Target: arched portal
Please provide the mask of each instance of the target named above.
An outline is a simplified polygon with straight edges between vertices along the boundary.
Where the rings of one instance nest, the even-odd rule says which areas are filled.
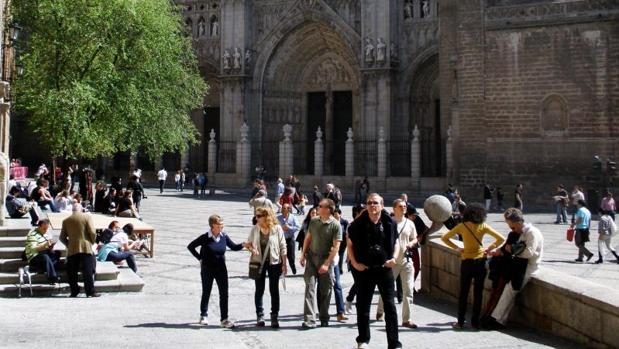
[[[322,129],[325,149],[324,164],[324,174],[344,175],[344,165],[343,156],[347,128],[352,127],[359,110],[358,102],[359,78],[355,56],[350,46],[335,29],[319,21],[307,20],[288,33],[276,46],[265,67],[262,82],[262,163],[269,173],[277,173],[277,161],[278,143],[282,138],[282,128],[284,124],[292,124],[295,156],[295,172],[302,174],[313,174],[314,143],[318,126]]]
[[[421,152],[421,177],[440,177],[445,175],[445,168],[446,156],[444,136],[445,132],[441,116],[440,101],[438,55],[432,55],[418,66],[413,75],[410,97],[410,104],[409,133],[412,134],[414,127],[417,126],[420,132]]]

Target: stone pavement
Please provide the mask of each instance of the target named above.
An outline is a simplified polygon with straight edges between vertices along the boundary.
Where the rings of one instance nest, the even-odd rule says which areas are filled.
[[[99,298],[83,298],[71,299],[64,296],[45,298],[0,299],[0,323],[1,333],[0,348],[72,347],[91,346],[98,347],[195,348],[199,347],[248,348],[354,348],[356,334],[355,315],[345,324],[331,322],[332,327],[301,331],[304,284],[301,276],[287,278],[287,291],[281,291],[281,329],[254,328],[255,312],[253,301],[254,283],[247,278],[248,251],[227,252],[227,262],[230,279],[230,316],[237,320],[238,327],[232,331],[219,328],[218,293],[215,286],[211,297],[208,329],[197,325],[201,289],[198,263],[186,249],[187,243],[205,231],[209,214],[218,213],[224,217],[226,225],[225,229],[235,242],[239,242],[247,237],[252,213],[245,201],[246,195],[228,195],[220,193],[205,200],[195,199],[187,192],[180,194],[170,191],[161,196],[153,190],[148,190],[149,198],[142,203],[143,219],[157,229],[155,259],[138,258],[139,271],[146,283],[143,292],[135,294],[105,294]],[[526,329],[518,328],[502,332],[453,331],[450,326],[456,313],[455,305],[438,301],[419,295],[415,300],[413,311],[414,320],[420,327],[415,330],[399,330],[403,347],[438,348],[454,347],[467,348],[535,348],[546,347],[577,348],[571,343]],[[373,322],[371,348],[386,348],[386,341],[383,323]],[[345,291],[351,286],[353,280],[349,272],[342,278]],[[270,300],[267,289],[265,296],[265,309],[269,309]],[[350,208],[345,207],[345,216],[350,215]],[[584,269],[590,266],[578,265]]]

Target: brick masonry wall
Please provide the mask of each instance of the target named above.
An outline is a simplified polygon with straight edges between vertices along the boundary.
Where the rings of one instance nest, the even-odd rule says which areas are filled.
[[[619,158],[619,132],[616,125],[619,102],[619,22],[606,20],[560,23],[548,21],[545,25],[525,26],[490,26],[483,20],[486,9],[479,2],[457,1],[444,6],[458,10],[443,13],[457,29],[456,42],[447,41],[452,47],[442,47],[441,53],[450,50],[458,53],[458,82],[459,88],[457,120],[451,120],[456,127],[454,150],[456,171],[453,180],[476,201],[481,199],[480,188],[486,182],[504,186],[508,203],[512,201],[513,188],[516,183],[524,182],[533,206],[545,205],[556,184],[593,186],[590,176],[593,155],[599,155],[603,158]],[[562,101],[565,128],[561,130],[543,130],[542,119],[545,99],[551,96]],[[443,90],[443,100],[450,94]],[[442,64],[441,74],[451,74],[444,71]]]

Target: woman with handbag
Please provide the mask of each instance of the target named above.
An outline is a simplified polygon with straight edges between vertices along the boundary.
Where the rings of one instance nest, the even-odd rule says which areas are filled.
[[[199,323],[203,325],[208,325],[208,306],[210,295],[214,281],[218,284],[221,321],[221,326],[227,328],[231,328],[235,326],[234,322],[228,319],[228,279],[227,268],[225,262],[225,254],[227,247],[234,251],[238,251],[244,248],[250,249],[249,244],[245,243],[239,244],[235,244],[223,230],[224,223],[223,218],[217,215],[213,215],[209,217],[209,224],[210,230],[200,236],[190,243],[187,247],[193,256],[200,261],[201,267],[202,293],[200,308],[200,319]],[[199,254],[195,249],[200,246],[201,248]]]
[[[271,297],[271,328],[279,328],[278,315],[280,306],[279,287],[279,281],[281,274],[286,275],[287,271],[287,249],[283,231],[273,211],[270,207],[258,207],[255,212],[255,216],[257,220],[257,224],[253,226],[247,241],[248,248],[252,250],[252,257],[250,258],[249,273],[249,277],[255,280],[255,302],[257,318],[256,326],[261,327],[265,326],[263,303],[263,298],[267,273],[269,280],[269,289]]]
[[[486,209],[480,204],[475,203],[467,206],[463,214],[463,222],[457,225],[442,236],[441,240],[449,247],[460,252],[461,256],[459,304],[458,309],[458,321],[452,324],[453,329],[462,329],[464,326],[468,297],[471,281],[474,281],[474,294],[473,311],[471,319],[471,326],[479,330],[480,324],[480,316],[484,283],[486,275],[486,256],[489,252],[502,244],[505,240],[503,236],[485,223],[486,215]],[[457,234],[462,236],[463,247],[458,247],[449,239]],[[486,248],[483,244],[483,238],[486,234],[491,236],[496,240]]]

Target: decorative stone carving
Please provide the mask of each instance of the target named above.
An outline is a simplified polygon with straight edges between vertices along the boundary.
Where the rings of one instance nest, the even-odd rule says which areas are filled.
[[[364,59],[366,63],[370,64],[374,62],[374,55],[375,47],[372,42],[372,38],[367,37],[364,42],[366,42],[364,51],[365,53],[365,59]]]
[[[393,40],[390,44],[390,57],[392,61],[398,61],[399,59],[398,46]]]
[[[419,140],[420,133],[419,129],[417,125],[415,125],[413,132],[413,140],[414,142],[418,142]],[[448,135],[451,131],[451,128],[448,129]]]
[[[216,133],[215,133],[214,129],[211,129],[210,133],[209,134],[210,138],[209,143],[214,142],[215,142]]]
[[[351,77],[348,72],[339,61],[329,58],[320,63],[315,69],[311,76],[309,83],[312,85],[318,85],[323,86],[327,84],[340,83],[347,83],[351,81]]]
[[[219,22],[217,17],[215,16],[213,16],[211,20],[211,37],[217,37],[219,34]]]
[[[424,18],[428,18],[431,16],[430,11],[430,7],[429,0],[422,0],[422,17]]]
[[[227,71],[228,69],[229,71],[231,67],[230,62],[231,64],[231,58],[232,58],[229,50],[227,49],[225,49],[222,58],[223,65],[223,69]]]
[[[384,142],[385,140],[385,132],[383,127],[382,126],[379,128],[378,135],[378,141],[380,142]]]
[[[452,129],[451,125],[450,125],[447,130],[446,132],[447,134],[448,140],[451,140],[452,136]]]
[[[352,142],[353,140],[353,131],[351,127],[349,127],[347,131],[347,142]]]
[[[316,140],[317,142],[321,142],[322,140],[323,133],[320,127],[319,126],[316,132]]]
[[[386,45],[382,38],[378,38],[377,44],[376,47],[377,54],[376,55],[376,61],[379,63],[384,63],[386,59]]]
[[[247,142],[248,140],[249,127],[245,121],[242,126],[240,128],[240,134],[241,142]]]
[[[404,19],[411,19],[413,16],[413,5],[411,1],[406,1],[404,4],[404,12],[403,10]]]
[[[204,18],[202,17],[201,16],[198,22],[198,37],[201,37],[206,35],[206,22]]]
[[[289,124],[285,124],[282,129],[283,131],[284,136],[284,140],[285,142],[289,142],[291,141],[292,131],[292,126]]]
[[[241,69],[241,66],[242,56],[238,47],[234,49],[234,57],[233,68],[236,70]]]
[[[252,54],[250,49],[247,49],[245,53],[245,57],[244,58],[246,67],[251,66]]]
[[[550,95],[543,100],[541,114],[541,126],[544,131],[565,131],[567,128],[567,108],[565,100],[560,95]]]

